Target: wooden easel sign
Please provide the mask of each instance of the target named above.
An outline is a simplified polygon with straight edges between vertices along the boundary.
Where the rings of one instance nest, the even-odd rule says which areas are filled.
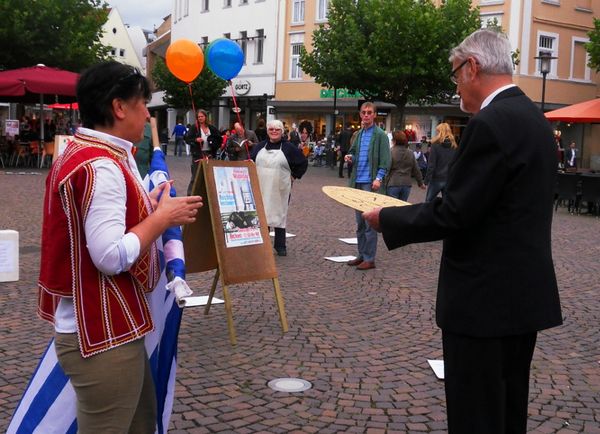
[[[187,273],[216,270],[205,311],[208,314],[218,281],[221,281],[231,344],[237,343],[233,320],[231,300],[229,296],[228,285],[260,280],[272,279],[276,301],[283,332],[287,332],[288,327],[267,225],[266,218],[255,165],[252,161],[238,161],[202,160],[198,168],[192,190],[192,195],[199,195],[203,197],[205,205],[200,209],[195,223],[184,226],[183,239]]]

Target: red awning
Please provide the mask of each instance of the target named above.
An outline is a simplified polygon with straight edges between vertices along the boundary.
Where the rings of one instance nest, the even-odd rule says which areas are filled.
[[[75,102],[71,104],[66,103],[66,104],[57,103],[49,105],[48,104],[48,108],[54,109],[69,110],[69,109],[78,110],[78,104],[79,103]]]
[[[36,66],[11,70],[0,71],[0,101],[35,101],[36,96],[39,103],[39,94],[48,95],[55,95],[74,98],[76,94],[76,83],[80,74],[55,68],[39,65]]]
[[[565,107],[545,113],[546,118],[552,121],[560,121],[574,123],[600,123],[600,98],[592,100]]]

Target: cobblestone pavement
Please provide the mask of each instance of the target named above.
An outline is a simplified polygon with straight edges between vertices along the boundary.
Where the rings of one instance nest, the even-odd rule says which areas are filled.
[[[389,253],[380,238],[376,269],[365,272],[324,260],[323,256],[355,254],[355,247],[339,242],[338,237],[355,237],[354,212],[328,199],[319,189],[324,185],[346,185],[333,169],[310,167],[305,177],[293,186],[288,231],[298,235],[288,240],[288,256],[276,258],[289,324],[289,333],[281,333],[270,280],[230,286],[238,344],[235,348],[229,344],[223,305],[215,305],[207,317],[200,308],[185,310],[180,332],[179,363],[171,433],[302,433],[391,433],[446,432],[444,386],[428,367],[426,360],[441,358],[441,334],[434,321],[435,292],[441,247],[441,242],[407,246]],[[565,322],[562,327],[540,332],[532,366],[529,430],[536,433],[600,433],[600,316],[599,295],[600,220],[587,216],[574,216],[559,207],[553,226],[554,257],[560,286]],[[4,431],[53,330],[35,316],[42,198],[47,171],[25,170],[23,175],[5,169],[0,172],[0,226],[20,232],[20,282],[0,283],[0,431]],[[270,390],[266,382],[279,377],[298,377],[311,381],[313,388],[303,393],[283,393]],[[168,158],[179,191],[185,191],[189,177],[189,158]],[[198,295],[208,294],[213,272],[189,275],[190,285]],[[425,193],[414,186],[410,200],[422,201]]]

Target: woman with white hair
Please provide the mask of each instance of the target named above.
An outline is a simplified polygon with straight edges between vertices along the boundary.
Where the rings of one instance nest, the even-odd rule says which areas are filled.
[[[267,139],[254,146],[251,152],[251,158],[255,161],[268,225],[274,228],[275,235],[274,246],[279,256],[286,256],[286,229],[288,206],[292,184],[292,180],[301,178],[307,170],[308,161],[298,148],[288,141],[282,139],[284,129],[281,120],[272,120],[267,123]]]

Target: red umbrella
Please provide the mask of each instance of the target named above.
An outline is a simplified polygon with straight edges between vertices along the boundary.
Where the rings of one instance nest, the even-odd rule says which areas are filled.
[[[552,121],[560,121],[574,123],[600,123],[600,98],[596,98],[596,99],[575,104],[545,113],[546,118]]]
[[[72,72],[44,66],[45,65],[37,65],[37,66],[22,68],[11,70],[0,71],[0,101],[33,102],[40,102],[40,95],[56,95],[68,98],[63,98],[66,102],[74,100],[76,93],[76,85],[79,74]]]

